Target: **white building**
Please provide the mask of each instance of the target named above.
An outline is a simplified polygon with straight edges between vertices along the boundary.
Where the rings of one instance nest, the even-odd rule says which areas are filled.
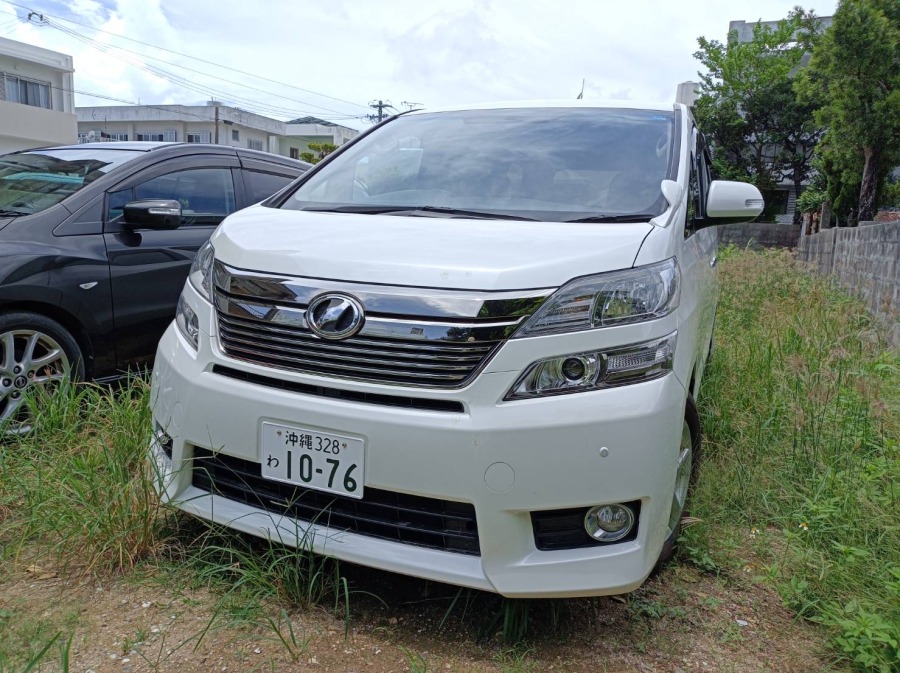
[[[75,143],[77,127],[74,111],[73,61],[71,56],[0,37],[0,154],[18,150],[44,146]]]
[[[340,146],[360,133],[353,129],[310,117],[285,122],[225,105],[216,101],[210,101],[205,105],[160,105],[82,107],[76,109],[79,142],[98,140],[193,142],[218,144],[253,149],[296,158],[303,152],[309,151],[309,142],[328,142]]]

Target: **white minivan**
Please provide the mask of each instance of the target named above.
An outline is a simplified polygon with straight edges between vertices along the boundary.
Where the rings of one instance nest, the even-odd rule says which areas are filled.
[[[174,320],[160,343],[153,375],[153,456],[165,500],[203,519],[356,563],[515,597],[589,596],[634,591],[673,549],[698,455],[700,428],[695,401],[711,342],[717,295],[717,224],[753,220],[764,208],[760,192],[752,185],[712,180],[706,150],[688,108],[566,101],[416,111],[396,116],[353,140],[272,199],[228,217],[197,256]]]

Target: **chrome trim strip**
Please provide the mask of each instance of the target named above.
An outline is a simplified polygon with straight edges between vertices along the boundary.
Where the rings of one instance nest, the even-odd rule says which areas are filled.
[[[388,316],[415,316],[423,318],[452,319],[468,318],[486,320],[523,317],[532,314],[557,288],[546,288],[518,291],[471,291],[428,289],[400,286],[383,286],[297,277],[293,278],[237,269],[216,261],[213,276],[216,287],[233,297],[254,299],[262,297],[274,303],[292,304],[305,307],[311,299],[324,292],[347,293],[359,299],[368,315],[377,314]]]
[[[504,339],[511,336],[525,316],[499,322],[463,322],[455,323],[426,321],[418,317],[407,320],[377,317],[369,312],[359,335],[383,338],[428,341],[441,341],[464,342]],[[226,315],[307,330],[306,309],[264,303],[259,301],[239,300],[225,296],[217,292],[215,298],[216,308]]]
[[[214,269],[214,303],[218,314],[219,339],[224,356],[265,367],[326,377],[422,388],[460,388],[473,380],[507,339],[534,313],[555,290],[483,292],[368,285],[301,278],[293,279],[235,269],[216,261]],[[361,303],[365,313],[361,331],[344,339],[324,339],[311,332],[306,313],[310,301],[325,293],[345,293]]]

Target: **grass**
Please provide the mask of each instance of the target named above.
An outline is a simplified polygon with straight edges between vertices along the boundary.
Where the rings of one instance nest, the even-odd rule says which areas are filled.
[[[775,586],[786,606],[825,629],[836,654],[864,672],[900,670],[900,453],[898,449],[900,359],[880,342],[862,303],[803,270],[787,252],[739,252],[732,248],[721,251],[722,291],[717,320],[715,353],[703,383],[700,404],[705,434],[704,459],[691,510],[699,522],[684,531],[679,557],[706,573],[755,578]],[[265,632],[292,662],[302,662],[309,650],[308,636],[290,619],[290,611],[322,605],[350,626],[353,585],[336,562],[313,555],[307,545],[290,548],[198,523],[159,504],[144,460],[149,433],[148,386],[136,379],[117,392],[93,386],[67,388],[34,400],[38,410],[32,435],[0,441],[0,569],[36,566],[89,576],[165,577],[192,587],[209,587],[218,598],[209,622],[171,647],[196,647],[213,631],[240,623]],[[484,593],[449,589],[438,633],[448,620],[474,629],[480,642],[520,643],[493,662],[503,670],[530,670],[529,648],[541,639],[573,638],[588,604],[575,601],[508,601]],[[12,613],[0,612],[0,671],[19,670],[51,658],[65,663],[69,625],[42,623],[13,625]],[[685,621],[682,608],[668,606],[644,590],[627,599],[628,628],[665,620]],[[430,670],[436,664],[409,650],[406,654],[409,670]],[[146,663],[156,670],[165,656],[162,643]],[[734,627],[721,637],[741,636]]]
[[[722,290],[718,311],[715,355],[702,386],[701,405],[705,435],[705,457],[691,512],[703,522],[686,530],[682,553],[707,571],[716,569],[716,556],[734,559],[734,550],[750,550],[753,558],[743,559],[743,569],[774,583],[787,606],[830,629],[834,649],[864,671],[894,671],[900,669],[900,421],[900,358],[881,343],[861,302],[851,298],[824,279],[805,273],[787,252],[741,253],[731,249],[721,256]]]
[[[153,475],[144,467],[150,417],[146,400],[146,384],[136,380],[117,394],[96,386],[62,388],[56,395],[39,395],[31,401],[39,411],[34,420],[34,433],[27,437],[7,438],[0,445],[0,514],[0,542],[7,553],[16,558],[25,545],[39,540],[42,552],[68,571],[99,574],[124,571],[162,551],[175,518],[161,507],[153,488]]]

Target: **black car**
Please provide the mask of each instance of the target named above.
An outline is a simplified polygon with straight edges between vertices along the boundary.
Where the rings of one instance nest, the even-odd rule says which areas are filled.
[[[111,379],[151,361],[159,338],[170,321],[195,253],[226,215],[270,196],[307,171],[309,164],[271,154],[223,146],[185,143],[109,142],[24,151],[0,156],[0,424],[16,415],[28,384],[61,378],[69,374],[77,378]]]

